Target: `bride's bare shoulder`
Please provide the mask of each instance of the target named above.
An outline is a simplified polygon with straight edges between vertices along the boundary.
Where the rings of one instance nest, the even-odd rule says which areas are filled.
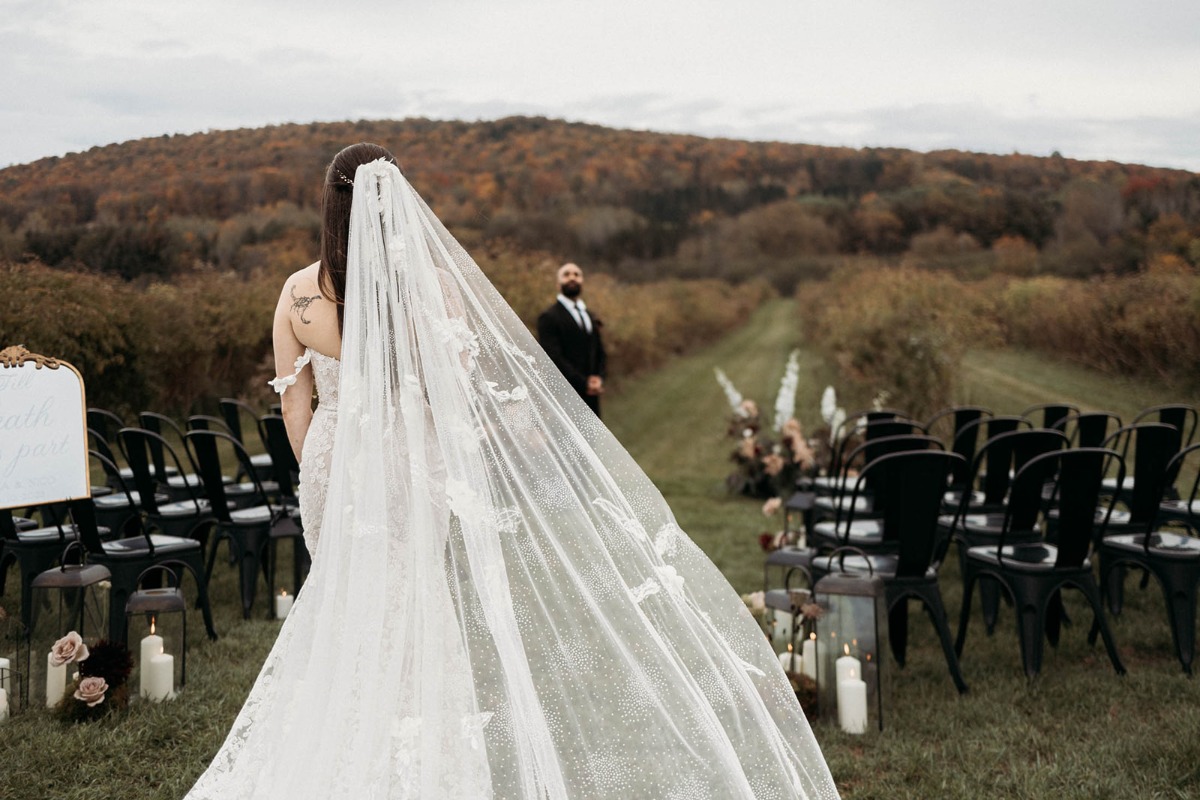
[[[285,281],[283,288],[285,295],[293,288],[298,292],[306,292],[310,294],[319,293],[318,283],[319,263],[318,261],[291,274]]]

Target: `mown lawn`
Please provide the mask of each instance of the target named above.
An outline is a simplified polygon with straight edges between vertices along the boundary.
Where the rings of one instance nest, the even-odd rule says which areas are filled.
[[[1005,609],[995,636],[988,638],[976,619],[968,639],[962,667],[972,692],[961,697],[955,692],[929,624],[912,609],[909,666],[895,674],[893,705],[886,730],[854,738],[822,724],[815,731],[845,798],[1180,798],[1200,796],[1200,683],[1183,675],[1173,655],[1160,593],[1154,584],[1143,592],[1130,582],[1125,613],[1112,623],[1129,675],[1117,678],[1100,648],[1085,643],[1088,615],[1075,596],[1066,596],[1072,620],[1057,651],[1048,649],[1042,675],[1030,683],[1022,672],[1011,611]],[[90,725],[63,725],[37,710],[0,725],[0,800],[175,799],[183,795],[220,744],[278,630],[260,602],[255,619],[242,621],[236,602],[235,570],[221,567],[213,580],[219,642],[207,643],[195,614],[187,691],[175,702],[161,705],[135,704],[125,713]],[[683,526],[742,593],[762,587],[759,533],[779,524],[761,517],[760,502],[728,496],[723,483],[731,443],[723,435],[728,408],[711,370],[720,365],[743,392],[769,410],[789,351],[800,343],[794,304],[783,299],[764,306],[744,327],[704,351],[677,360],[658,372],[624,381],[620,394],[605,399],[605,420],[665,494]],[[1009,412],[1041,400],[1080,398],[1093,409],[1108,405],[1126,416],[1137,407],[1168,398],[1145,384],[1120,385],[1082,370],[1066,370],[1026,354],[969,355],[964,374],[963,398]],[[813,352],[802,349],[798,412],[808,428],[815,426],[820,393],[831,378],[827,367]],[[942,587],[952,619],[956,621],[962,593],[955,559],[942,570]],[[11,580],[0,605],[16,609],[16,580]]]

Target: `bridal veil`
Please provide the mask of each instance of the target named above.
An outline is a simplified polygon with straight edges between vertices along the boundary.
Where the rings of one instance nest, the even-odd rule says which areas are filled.
[[[838,796],[818,746],[766,639],[720,572],[679,528],[659,491],[569,386],[505,302],[392,163],[377,161],[359,167],[354,178],[338,418],[322,531],[311,573],[227,740],[188,798],[394,800],[402,798],[773,800]]]

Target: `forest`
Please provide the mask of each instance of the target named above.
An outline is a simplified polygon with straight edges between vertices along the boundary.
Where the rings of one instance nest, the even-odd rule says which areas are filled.
[[[553,289],[546,272],[568,258],[605,275],[604,291],[620,293],[645,316],[667,313],[651,301],[665,292],[692,292],[688,302],[713,315],[712,336],[734,322],[716,301],[724,290],[692,279],[738,284],[736,308],[751,309],[770,287],[784,295],[799,290],[816,309],[804,332],[823,341],[842,367],[852,362],[834,340],[862,315],[840,320],[834,312],[882,281],[937,289],[932,307],[959,290],[990,300],[986,338],[996,343],[1064,351],[1060,355],[1100,366],[1179,377],[1194,364],[1200,301],[1200,174],[1179,170],[1051,157],[753,142],[615,129],[541,118],[516,117],[486,122],[409,120],[303,124],[156,137],[0,169],[0,341],[43,342],[90,364],[125,368],[136,380],[113,396],[130,404],[160,400],[173,408],[193,408],[208,391],[241,392],[269,366],[262,327],[280,277],[316,259],[320,223],[319,200],[324,167],[339,148],[355,141],[376,141],[396,153],[408,178],[503,290],[527,321]],[[642,342],[646,329],[621,344],[631,371],[647,368],[692,342],[663,319],[651,325],[662,352]],[[148,365],[199,354],[216,385],[179,382],[156,390]],[[159,315],[169,324],[190,319],[195,337],[219,328],[221,344],[154,342],[154,347],[181,352],[149,356],[144,338],[161,339],[148,325]],[[1184,343],[1163,351],[1160,309],[1141,292],[1170,284],[1170,313],[1183,315]],[[1091,324],[1121,332],[1120,341],[1089,350]],[[94,319],[95,326],[79,336],[47,329]],[[1163,352],[1148,360],[1138,341]],[[1064,321],[1060,299],[1069,299],[1072,318]],[[912,271],[927,277],[904,283]]]

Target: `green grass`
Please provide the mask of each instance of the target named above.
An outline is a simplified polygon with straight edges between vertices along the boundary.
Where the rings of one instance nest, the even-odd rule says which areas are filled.
[[[892,702],[885,731],[853,738],[821,723],[814,730],[842,792],[846,798],[1183,798],[1200,796],[1200,683],[1183,675],[1174,657],[1158,586],[1142,591],[1130,580],[1125,613],[1112,624],[1129,675],[1117,678],[1100,648],[1085,643],[1089,615],[1073,593],[1065,599],[1072,620],[1057,650],[1048,649],[1041,677],[1027,682],[1022,671],[1011,609],[1004,608],[995,636],[986,636],[977,617],[970,630],[962,667],[972,692],[957,695],[929,623],[914,607],[911,614],[909,664],[894,674]],[[221,564],[212,585],[220,641],[205,642],[198,614],[193,614],[188,689],[176,702],[160,705],[136,704],[123,713],[90,725],[62,725],[41,711],[25,713],[0,726],[0,800],[172,799],[181,797],[221,743],[279,627],[262,618],[266,606],[260,602],[255,620],[240,620],[234,570]],[[742,328],[712,346],[624,384],[620,393],[606,399],[605,420],[665,494],[683,527],[717,563],[740,593],[760,588],[762,556],[756,535],[779,524],[762,518],[757,501],[728,496],[723,486],[731,443],[723,434],[728,409],[711,370],[722,366],[742,391],[769,412],[788,352],[799,343],[795,305],[783,300],[763,306]],[[1170,399],[1157,387],[1119,382],[1020,353],[970,354],[964,373],[963,398],[1006,412],[1045,400],[1075,398],[1128,415],[1138,407]],[[832,379],[825,364],[810,351],[802,350],[798,412],[812,429],[821,391]],[[941,583],[954,625],[962,593],[955,559],[942,570]],[[15,578],[0,603],[15,612]]]

